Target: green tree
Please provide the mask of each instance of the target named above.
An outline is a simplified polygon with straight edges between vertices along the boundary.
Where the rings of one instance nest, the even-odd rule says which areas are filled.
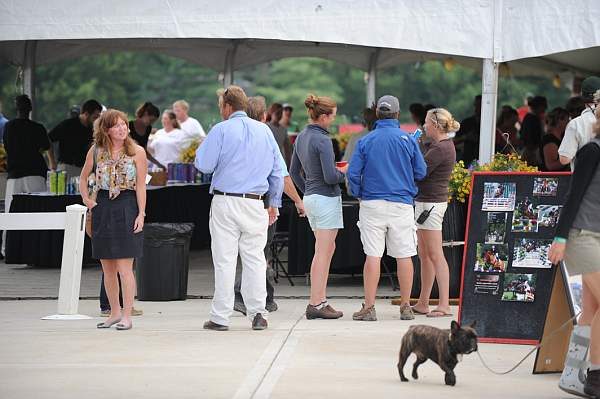
[[[217,72],[181,59],[150,53],[122,52],[77,58],[39,67],[37,73],[36,118],[50,128],[66,117],[69,108],[93,97],[107,106],[124,110],[132,117],[137,106],[145,101],[152,101],[161,109],[169,108],[174,100],[185,99],[191,104],[191,115],[199,119],[206,130],[220,120],[215,93],[220,86]],[[338,124],[359,119],[365,104],[365,92],[364,71],[331,61],[315,58],[286,58],[236,71],[235,82],[240,85],[251,95],[264,95],[268,102],[286,102],[295,106],[294,119],[301,125],[306,122],[306,112],[303,103],[308,93],[331,96],[338,102]],[[401,65],[378,72],[377,95],[392,94],[399,98],[401,106],[401,121],[410,121],[408,106],[414,102],[429,103],[448,108],[459,120],[472,114],[473,97],[481,92],[481,72],[458,65],[448,72],[439,60]],[[520,78],[501,76],[499,83],[499,107],[506,104],[519,108],[527,92],[548,97],[550,108],[564,104],[569,96],[569,90],[553,88],[551,80],[544,77]],[[9,117],[14,116],[14,105],[12,99],[19,90],[16,84],[17,67],[0,64],[0,90],[5,112]]]

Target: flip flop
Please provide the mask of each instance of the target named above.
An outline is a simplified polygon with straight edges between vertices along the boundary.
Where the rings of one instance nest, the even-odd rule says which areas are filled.
[[[447,313],[443,311],[439,310],[433,310],[427,314],[426,317],[433,318],[447,317],[451,317],[454,315],[451,313]]]
[[[132,328],[132,324],[126,325],[122,323],[118,323],[116,326],[116,330],[122,331],[126,330],[130,330]]]
[[[427,315],[431,312],[422,312],[418,310],[417,310],[415,306],[413,306],[412,309],[413,313],[417,315]]]
[[[118,320],[115,320],[109,324],[105,323],[106,322],[99,323],[97,324],[97,328],[100,329],[104,329],[109,328],[118,323],[122,320],[120,319],[116,319]]]

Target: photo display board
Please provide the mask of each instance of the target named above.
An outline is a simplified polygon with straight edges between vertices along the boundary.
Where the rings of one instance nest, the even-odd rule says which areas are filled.
[[[548,251],[553,240],[557,222],[569,188],[570,173],[537,172],[533,173],[507,172],[474,172],[469,205],[462,272],[459,318],[460,323],[478,322],[476,328],[481,342],[537,344],[541,339],[556,272],[556,268],[548,261]]]

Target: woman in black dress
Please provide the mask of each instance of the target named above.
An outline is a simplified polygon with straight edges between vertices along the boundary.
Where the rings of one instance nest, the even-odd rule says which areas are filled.
[[[146,102],[136,109],[136,119],[129,122],[129,132],[131,137],[145,150],[147,159],[156,165],[166,170],[166,165],[163,165],[159,162],[148,152],[147,148],[149,137],[153,132],[153,125],[158,119],[160,115],[160,111],[155,105],[150,102]]]
[[[563,139],[566,127],[569,121],[569,113],[565,108],[557,107],[547,114],[545,119],[546,123],[546,134],[542,137],[541,148],[541,154],[543,161],[543,171],[570,171],[570,165],[564,165],[560,162],[558,150]]]
[[[147,161],[144,149],[135,143],[128,133],[127,118],[124,113],[116,110],[108,110],[99,117],[94,126],[94,144],[88,152],[80,178],[80,189],[83,201],[92,214],[92,256],[101,261],[104,274],[104,283],[111,307],[111,314],[106,321],[97,325],[98,328],[108,328],[115,324],[119,330],[127,330],[132,327],[131,316],[135,292],[135,278],[133,272],[133,259],[142,255],[143,249],[143,233],[146,199],[146,187]],[[119,303],[119,288],[117,273],[121,279],[124,303],[122,313]],[[91,194],[88,189],[88,178],[91,174],[95,184]]]

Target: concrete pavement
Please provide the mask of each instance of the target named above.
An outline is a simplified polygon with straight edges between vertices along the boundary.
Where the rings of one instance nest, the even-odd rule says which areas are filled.
[[[558,375],[532,375],[533,357],[509,376],[496,376],[483,369],[476,354],[466,356],[456,369],[457,387],[448,387],[443,384],[443,372],[429,361],[420,368],[420,380],[401,384],[396,368],[401,337],[411,324],[426,323],[445,328],[451,323],[449,318],[435,319],[417,318],[414,323],[399,320],[398,306],[389,305],[389,300],[380,300],[377,305],[379,322],[356,322],[351,320],[351,313],[359,309],[361,301],[356,299],[333,300],[332,304],[346,314],[340,321],[307,320],[302,316],[307,301],[300,299],[277,300],[281,310],[269,315],[269,330],[251,332],[249,320],[237,314],[232,318],[232,329],[227,332],[214,332],[201,329],[210,308],[210,300],[193,299],[181,302],[137,302],[136,306],[144,309],[144,316],[134,318],[134,329],[129,331],[97,330],[94,325],[102,319],[79,321],[41,321],[40,317],[56,312],[55,300],[0,301],[0,399],[135,398],[344,398],[469,398],[503,399],[510,398],[568,398],[557,387]],[[530,350],[530,346],[480,344],[480,350],[492,368],[506,370]],[[98,301],[80,301],[80,313],[96,315]]]

